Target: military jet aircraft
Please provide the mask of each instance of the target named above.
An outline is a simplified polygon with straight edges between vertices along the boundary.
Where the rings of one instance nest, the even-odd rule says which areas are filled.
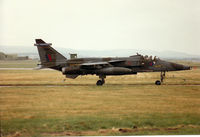
[[[104,84],[106,76],[115,75],[123,75],[136,74],[142,72],[161,72],[160,79],[160,80],[155,81],[156,86],[157,85],[161,85],[165,77],[165,72],[170,71],[190,70],[190,66],[186,66],[179,64],[174,63],[165,61],[160,59],[156,57],[152,58],[152,56],[148,57],[149,56],[143,56],[139,54],[128,57],[119,57],[113,58],[109,57],[105,58],[83,58],[67,59],[53,48],[50,46],[53,44],[44,42],[42,39],[36,39],[36,44],[33,45],[37,46],[40,58],[41,64],[37,64],[39,65],[39,69],[45,68],[49,68],[57,70],[62,72],[67,78],[71,78],[74,79],[80,75],[89,75],[87,74],[96,75],[101,79],[96,82],[96,85],[100,86]]]

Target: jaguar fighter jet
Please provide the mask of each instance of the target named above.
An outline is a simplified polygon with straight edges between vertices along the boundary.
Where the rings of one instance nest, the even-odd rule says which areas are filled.
[[[143,56],[139,54],[128,57],[119,57],[113,58],[109,57],[105,58],[80,58],[68,59],[51,47],[51,46],[53,44],[44,42],[42,39],[36,39],[36,44],[33,45],[37,46],[41,64],[37,64],[39,65],[39,69],[45,68],[49,68],[63,72],[61,73],[67,77],[65,78],[70,78],[74,79],[80,75],[89,75],[87,74],[95,75],[99,76],[99,80],[95,84],[99,86],[105,84],[105,80],[106,76],[115,75],[128,75],[140,73],[145,72],[161,72],[160,79],[160,80],[155,81],[156,86],[157,85],[161,85],[165,77],[165,72],[172,71],[190,70],[190,66],[186,66],[179,64],[174,63],[165,61],[160,59],[156,57],[152,58],[152,56],[148,57],[149,56]]]

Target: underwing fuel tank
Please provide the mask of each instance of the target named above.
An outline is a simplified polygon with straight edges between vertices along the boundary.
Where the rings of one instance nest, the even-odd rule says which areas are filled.
[[[116,75],[131,74],[137,74],[135,73],[131,70],[132,69],[121,67],[109,67],[107,68],[103,68],[96,71],[97,74],[99,74],[103,75],[101,74],[106,75]]]
[[[80,67],[78,66],[72,66],[70,67],[63,67],[62,69],[62,73],[65,74],[76,73],[80,71]]]

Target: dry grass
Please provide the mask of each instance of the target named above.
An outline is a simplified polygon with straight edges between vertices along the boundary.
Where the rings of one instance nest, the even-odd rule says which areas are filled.
[[[75,86],[77,87],[40,87],[32,88],[34,87],[25,88],[21,87],[7,88],[1,88],[1,103],[2,119],[23,118],[30,118],[35,116],[42,115],[46,117],[60,117],[82,115],[102,115],[110,117],[121,117],[132,114],[137,113],[189,113],[200,114],[200,91],[199,87],[184,86],[175,88],[173,87],[166,89],[166,85],[158,88],[153,88],[153,86],[140,87],[136,87],[132,86],[130,88],[117,86],[113,89],[109,86],[100,88],[102,89],[94,89],[87,87]]]
[[[107,77],[105,86],[97,87],[95,84],[99,77],[91,76],[86,76],[80,77],[74,80],[68,79],[64,82],[62,81],[64,77],[58,71],[17,70],[0,70],[0,85],[11,85],[11,87],[0,87],[0,101],[1,119],[4,124],[2,126],[4,135],[12,135],[18,131],[27,130],[27,131],[21,134],[28,135],[29,129],[37,127],[34,131],[40,134],[47,132],[47,134],[55,131],[58,132],[64,132],[69,130],[75,132],[82,129],[85,124],[79,122],[83,121],[92,124],[85,127],[84,130],[92,130],[91,135],[98,135],[98,132],[93,132],[99,128],[112,128],[112,126],[117,126],[120,128],[130,126],[134,122],[141,126],[159,127],[160,126],[172,126],[182,124],[188,125],[189,124],[198,125],[197,129],[182,133],[198,134],[199,127],[200,113],[200,69],[195,70],[185,71],[179,72],[171,72],[167,73],[167,78],[164,85],[158,86],[154,85],[154,81],[159,78],[159,73],[142,73],[138,75],[114,77]],[[60,122],[68,120],[71,126],[67,129],[65,123]],[[43,131],[37,130],[47,124],[48,128]],[[19,123],[27,123],[29,127],[21,127]],[[168,131],[160,132],[156,134],[168,134]],[[150,134],[153,132],[149,131],[147,132],[141,132],[144,134]],[[50,121],[60,119],[51,125],[52,121]],[[70,120],[68,119],[76,119],[76,122]],[[30,86],[18,86],[21,85],[25,85],[27,84]],[[40,122],[44,119],[48,121]],[[41,124],[33,125],[37,122]],[[117,121],[119,122],[118,124],[114,123]],[[80,124],[76,127],[76,123]],[[178,131],[176,134],[180,134]],[[32,136],[34,133],[30,133]],[[14,126],[13,128],[10,124]]]
[[[79,76],[78,78],[74,79],[68,79],[64,82],[63,83],[63,79],[65,79],[64,75],[60,72],[52,70],[1,70],[0,73],[0,78],[1,76],[0,82],[1,86],[3,84],[33,84],[42,85],[46,84],[55,85],[66,85],[70,84],[81,85],[87,85],[87,84],[91,85],[95,85],[95,84],[98,79],[98,77],[89,75],[90,76]],[[156,72],[157,73],[140,73],[136,75],[118,76],[108,76],[106,79],[106,84],[116,84],[121,85],[126,84],[135,85],[142,84],[140,85],[147,84],[154,84],[155,80],[161,79],[160,78],[160,73]],[[200,84],[200,69],[197,69],[188,71],[172,72],[167,72],[166,75],[165,84]]]

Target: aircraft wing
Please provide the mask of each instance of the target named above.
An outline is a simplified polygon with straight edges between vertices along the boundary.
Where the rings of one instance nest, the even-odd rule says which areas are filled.
[[[109,63],[114,65],[114,64],[118,63],[125,62],[125,60],[112,60],[107,62],[109,62]]]
[[[88,66],[101,65],[109,65],[109,63],[107,62],[92,62],[90,63],[84,63],[80,65],[83,66]]]
[[[87,62],[89,63],[84,63],[80,65],[82,67],[80,68],[87,69],[98,69],[102,68],[106,66],[107,66],[111,65],[107,62]]]
[[[120,63],[125,61],[122,60],[113,60],[106,62],[107,61],[99,62],[90,62],[81,64],[81,68],[86,69],[98,69],[110,66],[114,65],[116,63]]]

